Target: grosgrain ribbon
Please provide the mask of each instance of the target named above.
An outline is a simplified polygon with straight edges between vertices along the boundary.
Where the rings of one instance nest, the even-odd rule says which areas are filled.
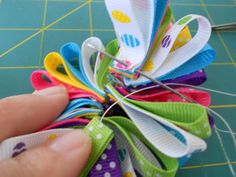
[[[145,64],[146,61],[150,60],[150,57],[154,51],[160,44],[162,38],[164,34],[170,23],[172,14],[170,8],[168,8],[167,7],[168,1],[161,1],[157,2],[159,3],[155,2],[156,8],[155,17],[160,21],[156,21],[152,33],[152,37],[151,39],[149,48],[144,59],[137,66],[132,68],[133,69],[140,70]],[[134,78],[135,77],[134,75],[135,73],[133,71],[127,70],[128,68],[122,66],[115,62],[113,62],[112,67],[109,69],[113,72],[118,73],[130,78]],[[130,64],[133,57],[133,55],[130,55],[132,56],[128,58],[126,62],[128,65]],[[131,39],[133,38],[129,36],[129,37],[125,43],[128,44],[130,37]],[[116,56],[117,58],[121,57],[119,51]],[[145,27],[146,27],[145,24],[140,24],[140,26]],[[118,38],[119,44],[123,42],[119,40],[119,36]],[[130,29],[128,26],[125,27],[129,28],[128,30],[133,30],[133,28]],[[124,50],[129,50],[129,48],[127,48]],[[164,17],[162,13],[165,13],[165,14]],[[160,25],[160,28],[158,28],[158,25]],[[165,12],[166,8],[167,8],[167,11]],[[122,50],[122,45],[121,48],[120,50]],[[146,22],[142,22],[140,23],[144,23]],[[144,3],[143,1],[141,4]],[[115,30],[119,30],[119,27],[118,29]],[[161,26],[160,24],[161,22]]]
[[[104,91],[99,89],[98,88],[95,81],[94,75],[96,73],[98,66],[100,57],[101,56],[97,55],[95,68],[94,69],[94,74],[93,72],[91,68],[91,60],[90,60],[93,53],[95,53],[87,44],[89,43],[93,45],[97,48],[101,50],[104,48],[102,43],[99,38],[91,37],[84,41],[82,45],[82,52],[80,52],[80,50],[79,46],[75,43],[70,42],[70,43],[65,44],[60,50],[60,52],[68,66],[73,75],[81,82],[88,87],[97,93],[98,93],[103,96],[104,96]],[[77,59],[79,68],[75,68],[72,64],[72,63],[74,59]]]
[[[206,18],[198,15],[189,15],[184,17],[170,27],[162,41],[161,46],[156,51],[146,65],[152,68],[143,72],[151,76],[154,78],[164,80],[173,79],[184,75],[189,74],[198,70],[204,68],[208,65],[214,60],[215,56],[215,52],[210,46],[206,44],[209,39],[211,32],[211,26]],[[189,31],[186,27],[192,20],[197,20],[199,26],[198,31],[195,36],[191,39],[190,35],[187,40],[180,37],[187,34],[188,36]],[[145,78],[141,76],[136,80],[131,80],[126,78],[125,81],[126,85],[137,85],[149,83],[150,81]],[[180,43],[177,48],[176,42]],[[182,40],[181,43],[177,41]]]
[[[99,158],[107,147],[113,138],[114,135],[112,130],[106,126],[100,121],[98,119],[94,118],[84,129],[92,139],[93,145],[92,151],[90,156],[85,167],[80,175],[82,177],[86,177],[90,170],[93,165],[94,167],[94,165]]]
[[[109,82],[109,78],[108,76],[110,75],[109,71],[109,67],[112,62],[112,59],[104,55],[101,56],[101,61],[99,63],[99,67],[97,71],[93,73],[95,73],[95,78],[98,88],[102,90],[105,90],[105,84]],[[119,48],[117,40],[112,40],[106,45],[105,52],[106,52],[114,56],[118,50]],[[94,52],[95,54],[95,51]]]
[[[157,102],[186,102],[186,100],[181,99],[181,98],[169,91],[162,91],[155,88],[151,89],[146,90],[148,91],[143,91],[136,94],[134,94],[128,97],[134,100],[140,101]],[[181,87],[176,89],[179,93],[183,94],[191,98],[204,106],[208,107],[210,104],[210,96],[208,92],[201,91],[188,88],[181,88]],[[129,94],[129,92],[122,87],[116,87],[117,90],[124,96]]]
[[[56,120],[56,122],[72,118],[77,117],[86,117],[97,116],[101,114],[103,109],[103,106],[99,103],[89,99],[76,99],[72,101],[71,101],[67,106],[64,111]]]
[[[120,167],[120,163],[117,150],[116,144],[114,140],[114,138],[109,145],[107,147],[98,160],[97,160],[95,165],[93,166],[88,175],[90,177],[95,177],[114,176],[122,176],[121,168]],[[44,129],[45,130],[59,128],[77,127],[81,127],[86,126],[89,121],[86,119],[78,118],[76,119],[70,119],[66,120],[56,123],[53,124]]]
[[[58,128],[56,129],[64,128],[83,127],[87,125],[90,121],[90,120],[82,118],[70,118],[72,119],[63,120],[59,122],[55,122],[52,124],[46,127],[45,127],[39,131],[51,130],[49,129],[54,129]]]
[[[156,112],[152,109],[152,105],[146,103],[142,105],[146,105],[144,109],[149,110],[147,111],[143,110],[138,108],[139,107],[133,107],[132,108],[133,104],[129,105],[130,104],[125,105],[126,112],[128,108],[128,112],[131,111],[129,114],[132,118],[134,114],[133,109],[140,112],[140,111],[145,115],[150,117],[154,116],[154,118],[161,122],[161,123],[165,125],[161,125],[164,132],[168,132],[170,128],[164,126],[169,125],[168,122],[164,121],[164,124],[162,118],[159,118],[165,115],[158,115],[161,113]],[[206,122],[204,126],[206,126],[205,130],[204,132],[201,128],[200,131],[198,130],[199,126],[196,126],[198,121],[192,120],[190,121],[193,121],[189,123],[184,122],[182,123],[178,121],[174,121],[170,119],[169,121],[171,121],[180,126],[199,136],[204,137],[205,137],[209,136],[211,132],[210,131]],[[174,154],[174,156],[180,157],[188,154],[189,153],[193,153],[197,148],[202,150],[205,149],[205,143],[196,137],[192,136],[191,136],[187,134],[187,137],[191,137],[192,139],[196,139],[196,142],[199,142],[200,146],[193,150],[191,148],[187,147],[189,151],[183,152],[182,153],[184,154]],[[104,78],[104,76],[107,71],[110,60],[105,60],[106,64],[105,68],[102,64],[102,60],[100,66],[104,68],[103,72],[98,74],[98,76],[102,74],[102,78]],[[75,116],[74,111],[73,112],[69,112],[69,114],[65,114],[63,118],[59,120],[64,120]],[[204,110],[199,111],[198,109],[198,113],[202,113],[203,114],[202,118],[204,121],[206,116],[204,116],[205,113]],[[160,110],[161,112],[165,111],[165,107],[161,107]],[[171,110],[175,110],[178,108],[174,106],[173,108],[168,108]],[[117,43],[113,42],[109,44],[110,48],[111,46]],[[170,123],[170,127],[178,128],[171,124]],[[183,143],[181,144],[181,141],[179,145],[184,147]],[[193,105],[188,104],[187,104],[189,108]],[[81,116],[81,113],[79,112],[80,113],[76,115]],[[153,110],[155,114],[149,112],[149,111],[153,112]],[[135,102],[136,105],[140,102]],[[197,107],[197,104],[192,107]],[[93,54],[91,51],[90,56]],[[188,110],[192,110],[194,109],[190,109]],[[173,113],[171,113],[171,117]],[[77,111],[81,111],[82,110],[79,110]],[[200,123],[202,124],[201,120]],[[152,121],[151,118],[150,121]],[[185,121],[184,118],[183,121]],[[181,129],[178,130],[181,131]],[[100,67],[98,70],[99,71]],[[96,110],[91,110],[94,111]],[[166,111],[167,112],[170,110]]]
[[[155,147],[165,154],[172,157],[181,157],[194,152],[201,150],[202,151],[206,149],[206,143],[196,136],[204,137],[205,138],[211,136],[211,129],[209,124],[206,110],[202,107],[195,104],[173,103],[164,103],[142,102],[137,101],[124,98],[109,84],[107,87],[113,96],[120,101],[120,104],[131,119],[148,140],[153,143]],[[174,125],[175,124],[183,128],[196,135],[195,136]],[[160,106],[162,111],[159,112],[158,107],[158,103]],[[164,111],[166,108],[166,112]],[[196,112],[198,113],[196,116]]]
[[[94,69],[91,68],[91,57],[95,54],[93,53],[97,53],[97,51],[89,46],[89,44],[94,46],[95,48],[100,50],[104,50],[104,47],[101,40],[99,38],[93,37],[91,37],[89,38],[83,42],[82,47],[82,51],[81,66],[79,67],[83,68],[82,71],[87,78],[89,82],[93,87],[94,88],[98,89],[101,93],[105,94],[104,90],[101,88],[99,88],[98,79],[98,71],[101,66],[101,61],[102,59],[99,53],[96,58],[95,63]]]
[[[145,177],[152,176],[171,177],[175,176],[175,174],[178,168],[178,164],[177,160],[167,156],[163,154],[154,147],[143,135],[133,123],[129,120],[125,118],[121,117],[111,117],[110,119],[105,117],[104,121],[112,125],[112,127],[111,127],[117,135],[118,139],[116,137],[116,140],[117,144],[122,143],[122,142],[126,144],[126,148],[127,148],[133,165],[132,165],[141,175]],[[147,147],[152,150],[151,151],[147,149]],[[157,157],[159,159],[157,159],[153,157]],[[136,138],[134,138],[134,134]]]
[[[103,108],[102,104],[99,103],[90,99],[77,99],[72,101],[67,105],[67,106],[62,114],[67,113],[83,106],[87,106],[96,108],[102,110]]]
[[[196,130],[195,132],[195,128],[197,127],[198,128],[200,128],[196,126],[195,126],[196,124],[194,126],[190,126],[190,128],[189,131],[191,131],[193,133],[198,135],[199,136],[205,137],[209,136],[211,132],[209,131],[211,130],[206,129],[205,132],[203,131]],[[185,125],[188,125],[189,127],[189,124],[179,124],[177,120],[177,124],[182,127],[187,128],[189,128]],[[64,119],[59,119],[62,120],[67,118],[71,118],[70,117],[69,115],[72,113],[66,115],[62,118]],[[150,107],[146,106],[145,109],[149,109],[149,110],[153,108],[150,108],[151,105],[148,106]],[[203,150],[204,148],[205,143],[204,145],[204,143],[199,143],[202,144],[203,149],[202,147]],[[107,63],[105,71],[107,69],[108,65]],[[109,63],[110,61],[108,60],[105,62]],[[127,108],[130,109],[134,109],[131,107]],[[176,108],[177,107],[173,107],[174,111]],[[139,111],[141,110],[137,108],[138,112]],[[71,117],[75,116],[74,115],[73,113]],[[153,117],[157,116],[158,114],[158,113],[156,113],[157,115],[156,115]],[[187,154],[183,154],[182,156],[186,155]],[[114,42],[110,44],[115,44]],[[204,110],[202,113],[204,114]],[[92,55],[92,54],[93,53],[89,54]],[[103,74],[105,73],[104,71]],[[147,105],[149,104],[144,104]],[[80,115],[79,113],[78,116]],[[166,127],[163,129],[164,130]],[[101,64],[100,66],[102,66]],[[159,119],[158,117],[157,119]],[[193,119],[192,121],[194,121]],[[142,113],[142,110],[141,111]],[[207,127],[207,124],[206,125]]]
[[[210,45],[207,44],[201,51],[190,60],[185,63],[181,66],[175,69],[166,75],[165,75],[162,77],[159,78],[162,80],[166,80],[175,78],[189,74],[196,71],[202,69],[206,67],[211,63],[214,61],[215,57],[215,52]]]
[[[49,72],[42,70],[36,70],[38,71],[34,71],[31,75],[31,84],[36,91],[55,86],[62,86],[66,89],[69,96],[70,100],[81,98],[89,98],[99,101],[97,102],[101,102],[105,101],[103,100],[95,94],[91,92],[78,88],[62,82],[53,77]]]
[[[192,85],[197,86],[203,84],[207,79],[206,75],[204,71],[205,70],[200,70],[180,77],[178,77],[174,79],[163,80],[162,82],[166,84],[171,83],[178,83]],[[138,90],[149,86],[153,86],[157,84],[151,83],[146,84],[137,86],[126,86],[126,90],[127,89],[130,91]]]
[[[81,76],[79,76],[79,72],[69,63],[69,61],[64,60],[58,53],[54,52],[53,52],[49,54],[48,54],[45,59],[44,62],[45,67],[48,72],[54,77],[62,82],[80,89],[90,92],[98,97],[100,102],[104,102],[105,98],[93,90],[84,85],[84,83],[83,82],[79,80]],[[58,67],[61,65],[62,65],[66,73],[65,74],[61,72],[58,71]]]
[[[154,71],[149,73],[149,74],[153,74],[156,76],[154,77],[159,77],[169,72],[178,67],[190,59],[198,53],[206,44],[210,37],[211,33],[211,26],[209,22],[205,17],[197,15],[189,15],[182,18],[174,24],[170,28],[165,35],[163,39],[162,44],[159,49],[157,49],[155,54],[152,56],[155,68],[154,66],[155,70]],[[171,48],[172,48],[175,41],[179,34],[190,22],[195,21],[193,20],[197,20],[198,24],[198,30],[195,36],[191,39],[184,45],[180,48],[170,53]]]
[[[105,0],[105,4],[107,8],[109,14],[112,20],[121,49],[118,57],[129,65],[126,69],[130,69],[138,64],[139,65],[144,59],[150,44],[151,37],[152,33],[152,29],[154,24],[154,11],[155,7],[154,5],[154,1],[149,0],[145,1],[139,1],[141,0],[136,1],[126,0],[115,1],[111,0]],[[119,63],[117,63],[116,67],[119,67]]]
[[[51,130],[47,131],[39,132],[32,134],[24,135],[11,138],[8,139],[1,142],[0,147],[0,160],[4,160],[9,158],[14,157],[25,151],[38,145],[46,142],[56,138],[57,137],[62,135],[71,131],[71,129],[58,129],[54,130]]]
[[[186,102],[186,100],[181,99],[181,98],[169,91],[164,91],[159,88],[155,88],[154,86],[152,87],[154,88],[139,92],[129,96],[128,98],[139,101],[158,102]],[[196,90],[189,88],[182,88],[176,88],[176,90],[180,93],[185,95],[194,100],[205,107],[209,107],[211,99],[211,98],[208,92],[207,92]],[[124,96],[130,94],[125,88],[116,86],[116,89]],[[214,120],[212,116],[208,115],[208,119],[211,126],[212,128],[214,125]]]
[[[149,76],[168,82],[192,83],[196,85],[204,82],[206,78],[202,69],[212,62],[215,56],[213,49],[207,44],[211,31],[211,26],[206,18],[198,15],[187,15],[174,24],[170,24],[172,11],[168,7],[169,0],[121,0],[117,1],[105,0],[106,5],[117,35],[117,40],[112,41],[104,48],[101,39],[94,37],[89,38],[82,43],[81,51],[76,43],[67,43],[61,48],[60,53],[52,52],[46,56],[44,64],[47,71],[35,71],[31,77],[33,87],[38,90],[58,85],[65,87],[69,95],[71,101],[54,123],[36,133],[8,139],[0,144],[0,160],[16,156],[28,149],[58,137],[72,130],[67,128],[83,128],[91,136],[93,144],[92,153],[85,167],[80,176],[99,176],[103,177],[118,176],[141,176],[174,177],[179,165],[183,165],[193,154],[206,149],[206,144],[203,138],[208,138],[211,134],[211,129],[208,119],[206,108],[210,103],[210,97],[208,93],[186,88],[176,88],[177,91],[190,97],[203,105],[186,103],[173,93],[159,89],[153,89],[140,92],[125,98],[120,94],[127,95],[132,91],[153,84],[145,78],[140,77],[136,80],[131,80],[122,76],[133,78],[137,70],[141,70]],[[117,100],[130,119],[122,117],[102,117],[99,121],[99,117],[108,106],[102,103],[110,104],[112,100]],[[199,27],[196,35],[192,38],[187,25],[194,20],[198,22]],[[103,50],[126,63],[127,67],[98,52]],[[122,110],[118,109],[118,114],[122,116]],[[116,82],[115,88],[109,81]],[[118,80],[122,86],[118,87]]]

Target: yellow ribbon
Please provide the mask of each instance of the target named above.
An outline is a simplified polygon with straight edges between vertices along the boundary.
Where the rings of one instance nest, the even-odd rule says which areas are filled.
[[[69,85],[73,86],[77,88],[82,89],[89,92],[94,94],[100,98],[101,100],[105,101],[105,98],[94,91],[86,86],[74,76],[66,64],[66,63],[60,54],[56,52],[51,52],[46,56],[44,61],[44,65],[46,69],[52,76],[61,81]],[[65,72],[65,73],[58,71],[59,66],[60,67],[64,68]]]

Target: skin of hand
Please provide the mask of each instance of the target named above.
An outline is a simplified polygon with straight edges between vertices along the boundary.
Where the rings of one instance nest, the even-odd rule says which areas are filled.
[[[0,176],[4,177],[76,177],[80,174],[88,159],[91,149],[91,140],[87,134],[82,130],[75,130],[52,141],[28,150],[15,157],[6,160],[0,161]],[[49,124],[61,113],[68,103],[68,95],[63,87],[52,87],[47,89],[46,89],[30,94],[8,97],[0,100],[0,142],[11,137],[30,133],[34,132],[44,127]]]

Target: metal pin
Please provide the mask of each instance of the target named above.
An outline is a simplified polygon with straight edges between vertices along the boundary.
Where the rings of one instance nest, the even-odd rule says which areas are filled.
[[[114,60],[123,65],[127,67],[128,65],[122,61],[121,61],[108,53],[99,49],[92,45],[93,44],[88,43],[87,46],[96,50],[106,56]]]
[[[147,75],[141,71],[137,70],[134,70],[138,73],[144,77],[148,79],[154,83],[161,86],[163,88],[170,91],[178,96],[183,99],[191,103],[197,103],[196,101],[191,98],[186,96],[183,94],[182,94],[174,89],[168,86],[160,81],[154,79]],[[127,67],[127,64],[124,63],[118,59],[104,51],[98,49],[94,46],[91,44],[86,44],[90,47],[96,50],[104,55],[105,55],[110,58],[114,60]]]
[[[212,28],[213,31],[226,30],[236,30],[236,22],[232,22],[234,23],[228,23],[216,25],[213,25]]]
[[[160,81],[154,79],[150,77],[141,71],[137,71],[136,69],[136,73],[137,72],[144,77],[148,79],[154,83],[161,86],[163,88],[170,91],[183,99],[189,102],[193,103],[197,103],[196,101],[191,98],[186,96],[187,95],[182,94],[174,89],[165,84]]]

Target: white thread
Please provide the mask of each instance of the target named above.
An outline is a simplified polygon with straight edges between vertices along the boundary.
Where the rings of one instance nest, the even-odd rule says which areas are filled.
[[[230,160],[226,151],[221,137],[220,136],[220,135],[215,128],[215,132],[220,144],[221,148],[226,159],[227,160],[229,169],[233,176],[235,176],[235,172],[233,167],[231,163],[230,165]]]
[[[227,128],[228,129],[233,141],[235,147],[236,149],[236,140],[234,134],[234,133],[231,128],[227,121],[219,114],[213,110],[207,107],[206,108],[207,110],[212,113],[217,117],[224,123]]]
[[[218,128],[216,128],[220,130],[220,132],[229,133],[231,136],[235,147],[236,149],[236,140],[234,134],[235,136],[235,132],[233,132],[227,121],[226,121],[224,117],[223,117],[215,111],[214,110],[207,107],[205,107],[208,111],[209,112],[213,113],[216,117],[217,117],[224,123],[228,130],[229,131],[223,130]],[[166,85],[182,86],[184,86],[197,89],[208,91],[220,94],[229,96],[236,97],[236,94],[222,91],[212,89],[208,88],[201,87],[199,86],[195,86],[187,84],[175,83],[169,83]]]
[[[197,86],[190,85],[188,84],[174,83],[166,83],[166,85],[182,86],[184,86],[197,89],[208,91],[220,94],[229,96],[236,97],[236,93],[232,93],[221,91],[208,88]]]
[[[167,83],[166,85],[182,86],[184,86],[196,89],[208,91],[224,95],[229,96],[236,97],[236,93],[232,93],[221,91],[208,88],[197,86],[189,85],[189,84],[173,83]],[[232,135],[236,135],[236,132],[232,131],[229,131],[221,129],[216,126],[215,126],[218,131],[224,133],[230,133]],[[219,117],[220,116],[222,120],[223,118],[224,120],[224,118],[218,114],[219,116],[216,117]],[[214,112],[216,113],[215,110]]]
[[[103,126],[102,122],[101,124],[98,125],[99,128],[102,128]]]
[[[107,113],[117,104],[121,102],[119,101],[121,101],[130,96],[136,93],[149,89],[156,87],[158,86],[156,85],[153,86],[145,87],[145,88],[138,90],[126,95],[127,96],[124,96],[120,99],[115,102],[110,106],[109,107],[103,114],[100,120],[101,120],[101,123]]]
[[[216,126],[215,125],[215,129],[219,132],[224,133],[231,133],[229,131],[221,129]],[[236,135],[236,132],[233,132],[234,135]]]

